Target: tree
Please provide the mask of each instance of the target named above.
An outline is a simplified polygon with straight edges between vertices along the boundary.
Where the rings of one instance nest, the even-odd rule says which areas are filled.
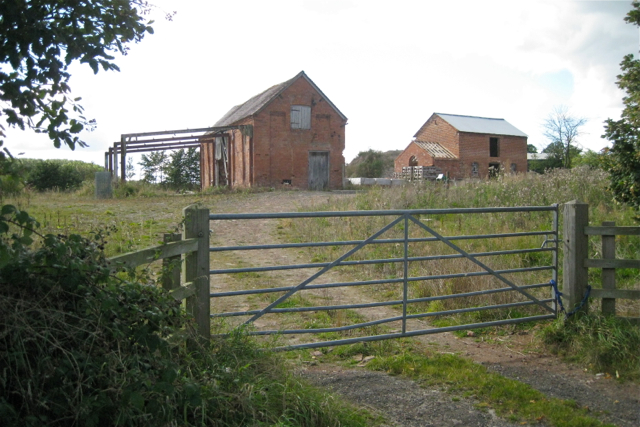
[[[187,149],[181,149],[173,152],[170,156],[170,160],[167,165],[166,172],[167,176],[166,183],[170,186],[177,189],[191,189],[200,187],[200,154],[197,148],[192,147]]]
[[[616,121],[611,119],[606,119],[604,138],[612,142],[612,148],[604,150],[603,168],[610,173],[610,187],[616,201],[630,205],[640,211],[640,60],[634,58],[634,54],[627,54],[620,64],[622,72],[617,78],[617,86],[627,94],[622,98],[625,106],[622,112],[621,119]],[[640,2],[635,1],[631,4],[633,8],[625,18],[626,22],[640,26]]]
[[[527,144],[527,153],[537,153],[537,147],[535,145],[531,144]]]
[[[86,126],[94,126],[95,122],[84,117],[82,107],[78,102],[81,98],[71,98],[68,67],[75,61],[88,64],[96,74],[101,69],[119,71],[112,54],[118,52],[126,56],[128,43],[141,41],[146,33],[154,33],[144,17],[152,7],[146,0],[3,0],[0,4],[0,116],[6,124],[23,129],[30,128],[39,133],[46,133],[57,149],[64,144],[74,149],[76,145],[83,147],[87,145],[77,136]],[[4,127],[0,126],[0,147],[4,144]],[[0,153],[0,160],[7,158],[4,153]]]
[[[368,151],[359,153],[358,156],[362,159],[355,170],[358,177],[373,178],[381,177],[384,169],[384,165],[382,152],[370,149]]]
[[[544,165],[544,169],[564,168],[571,167],[566,165],[565,159],[567,158],[565,145],[558,141],[559,142],[553,142],[546,146],[542,151],[542,153],[549,154],[549,157],[543,161]],[[569,154],[568,158],[572,161],[579,156],[582,150],[575,146],[571,145],[569,148]]]
[[[549,140],[552,151],[542,151],[551,153],[553,157],[558,159],[562,167],[570,168],[572,158],[579,154],[580,150],[576,151],[577,138],[581,135],[580,128],[586,124],[587,120],[583,118],[576,117],[570,114],[569,109],[565,106],[556,106],[543,123],[544,135]]]
[[[139,164],[142,168],[143,177],[142,180],[151,184],[156,183],[163,184],[164,182],[165,171],[167,164],[168,155],[163,151],[157,151],[149,153],[149,156],[142,154]]]

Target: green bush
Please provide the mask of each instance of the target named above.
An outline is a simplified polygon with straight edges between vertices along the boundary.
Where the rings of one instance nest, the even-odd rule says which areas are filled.
[[[94,180],[95,172],[103,171],[103,168],[97,165],[80,161],[58,160],[40,160],[26,159],[21,161],[24,165],[26,170],[25,177],[27,184],[39,191],[55,190],[64,191],[73,190],[79,188],[84,181]]]
[[[37,221],[12,206],[4,206],[0,214],[0,386],[0,419],[3,426],[80,426],[299,425],[317,426],[334,425],[366,425],[367,418],[322,393],[304,385],[287,373],[281,361],[271,354],[261,351],[242,334],[215,341],[210,348],[197,347],[193,321],[183,314],[179,303],[158,287],[120,279],[110,274],[103,252],[104,237],[98,232],[89,239],[78,236],[41,236],[34,250],[32,237],[37,236]],[[188,339],[193,345],[184,345]]]

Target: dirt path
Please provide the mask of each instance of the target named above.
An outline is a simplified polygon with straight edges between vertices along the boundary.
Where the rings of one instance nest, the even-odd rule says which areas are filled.
[[[449,333],[420,336],[422,342],[434,344],[443,352],[460,354],[486,366],[497,373],[526,383],[552,397],[575,400],[580,406],[586,406],[593,410],[607,412],[599,419],[622,427],[636,427],[640,425],[640,387],[633,384],[619,384],[603,375],[595,375],[564,363],[535,346],[530,335],[508,335],[490,343],[479,341],[473,337],[460,339]],[[453,402],[450,396],[438,390],[423,389],[408,380],[358,369],[347,369],[321,363],[300,373],[316,384],[328,387],[355,403],[382,411],[395,425],[410,426],[502,426],[513,425],[487,412],[475,410],[471,398]],[[353,196],[349,194],[298,192],[276,192],[252,194],[227,198],[210,207],[212,213],[287,212],[295,211],[300,207],[326,202],[330,198]],[[279,220],[253,220],[249,223],[226,221],[212,222],[212,244],[228,246],[246,244],[262,244],[279,242]],[[237,252],[228,258],[212,255],[212,268],[303,263],[310,262],[304,251],[265,250]],[[243,281],[262,287],[282,286],[282,280],[295,285],[306,278],[309,270],[290,270],[280,274],[265,273],[252,276]],[[307,291],[315,301],[325,299],[330,304],[352,301],[371,301],[363,290],[351,287],[332,289],[330,295],[325,291]],[[212,302],[212,311],[243,311],[265,305],[268,301],[256,299],[238,298]],[[256,323],[257,329],[277,329],[282,317],[265,316]],[[214,292],[233,287],[227,275],[212,276],[212,288]],[[369,319],[398,315],[387,308],[379,308],[362,314]],[[329,272],[324,282],[340,280],[338,273]],[[289,342],[308,341],[309,337],[289,337]]]

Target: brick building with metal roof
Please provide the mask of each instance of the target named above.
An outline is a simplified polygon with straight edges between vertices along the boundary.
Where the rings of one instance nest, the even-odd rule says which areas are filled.
[[[501,171],[509,173],[527,172],[527,135],[503,119],[434,113],[422,126],[414,136],[414,140],[408,146],[395,160],[394,170],[397,175],[404,175],[409,168],[434,168],[447,177],[454,179],[473,177],[486,177]]]

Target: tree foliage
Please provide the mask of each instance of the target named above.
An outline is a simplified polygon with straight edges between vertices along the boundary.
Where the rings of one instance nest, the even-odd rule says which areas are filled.
[[[200,188],[200,154],[198,148],[191,148],[178,150],[172,153],[167,168],[167,175],[166,184],[173,188],[186,189]]]
[[[603,137],[612,142],[612,148],[605,149],[604,168],[610,173],[610,187],[616,201],[629,205],[640,211],[640,72],[640,60],[636,59],[633,54],[628,54],[623,59],[620,65],[622,73],[617,76],[617,86],[625,92],[623,99],[624,107],[620,120],[607,119]],[[640,26],[640,2],[634,0],[632,4],[633,8],[625,18],[626,22]]]
[[[162,151],[155,151],[157,152],[152,152],[148,155],[142,154],[139,164],[142,168],[142,174],[143,172],[142,181],[152,184],[156,183],[163,184],[164,180],[166,164],[168,158],[166,152]]]
[[[142,168],[143,175],[142,180],[148,183],[165,185],[171,188],[178,189],[191,189],[200,187],[200,156],[198,148],[190,148],[177,150],[168,155],[162,151],[152,152],[148,155],[142,155],[139,164]]]
[[[144,16],[152,7],[144,0],[3,0],[0,4],[0,101],[2,106],[0,115],[8,125],[23,129],[30,128],[39,133],[46,133],[56,147],[66,145],[72,148],[87,145],[77,136],[87,125],[93,126],[94,122],[85,118],[78,98],[71,98],[69,66],[75,61],[88,64],[96,74],[101,69],[119,71],[114,61],[114,53],[127,54],[127,43],[140,41],[146,33],[152,33],[151,21],[147,22]],[[0,138],[5,136],[0,128]]]
[[[382,152],[371,149],[367,150],[369,151],[361,152],[357,156],[361,158],[361,162],[357,165],[356,174],[358,177],[371,178],[377,178],[382,176],[384,169],[384,161]]]
[[[586,119],[573,116],[566,106],[556,106],[545,120],[542,125],[545,137],[551,142],[543,152],[548,153],[558,162],[560,167],[571,168],[572,159],[582,151],[576,146],[577,140],[581,133],[580,128],[586,124]]]

